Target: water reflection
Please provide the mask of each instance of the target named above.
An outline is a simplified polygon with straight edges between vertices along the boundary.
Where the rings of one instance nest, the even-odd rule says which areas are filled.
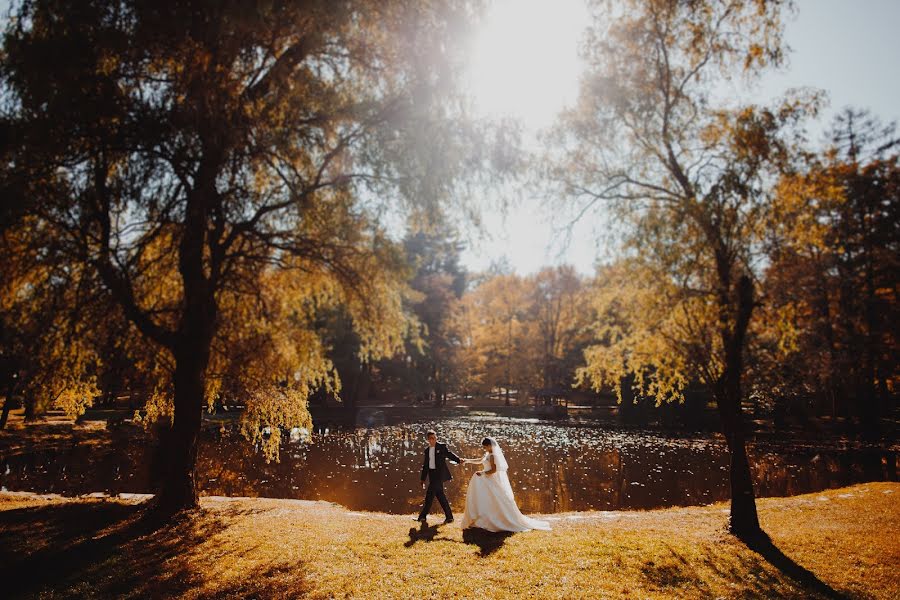
[[[314,432],[311,438],[295,436],[284,444],[280,462],[267,464],[260,453],[235,434],[203,433],[198,468],[204,495],[284,497],[335,501],[352,509],[413,513],[422,499],[418,476],[424,444],[423,432],[431,426],[460,456],[481,457],[480,439],[488,435],[500,440],[510,464],[510,477],[520,506],[524,512],[548,513],[592,509],[602,510],[703,504],[727,498],[727,453],[722,442],[711,438],[668,437],[662,434],[503,420],[459,419],[437,423]],[[114,493],[150,491],[151,446],[122,436],[99,448],[78,444],[62,449],[36,451],[0,458],[0,485],[7,489],[74,494],[101,491]],[[836,446],[756,445],[750,451],[757,491],[760,496],[794,495],[864,481],[897,479],[897,452],[883,449],[843,449]],[[451,467],[454,478],[446,487],[453,506],[461,510],[468,481],[476,466]]]

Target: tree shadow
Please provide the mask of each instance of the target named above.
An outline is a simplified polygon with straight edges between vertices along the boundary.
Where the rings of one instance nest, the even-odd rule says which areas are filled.
[[[722,548],[717,545],[710,546],[696,558],[689,558],[670,544],[663,543],[671,558],[661,555],[655,559],[647,558],[641,568],[641,573],[646,581],[662,590],[670,591],[674,597],[681,590],[691,590],[702,597],[712,597],[716,595],[707,581],[697,575],[697,570],[694,561],[698,559],[720,579],[729,582],[741,582],[746,588],[742,593],[744,597],[762,598],[775,597],[773,590],[777,590],[782,582],[778,575],[766,569],[763,565],[764,561],[755,557],[732,559],[736,557],[730,552],[722,552]]]
[[[698,559],[720,579],[729,582],[739,582],[747,588],[741,593],[745,596],[762,598],[780,597],[786,594],[784,585],[789,582],[797,586],[800,596],[788,592],[786,597],[810,597],[847,598],[820,580],[812,573],[786,556],[769,541],[760,540],[749,543],[745,540],[737,539],[755,553],[750,555],[732,553],[714,545],[702,552],[699,557],[688,557],[669,544],[663,544],[669,555],[661,554],[645,561],[641,568],[642,575],[648,583],[675,596],[679,591],[691,589],[709,597],[715,595],[708,582],[697,575],[693,561]],[[767,568],[767,564],[775,569]]]
[[[513,535],[513,532],[492,532],[478,528],[467,528],[463,530],[463,539],[464,543],[478,546],[480,550],[480,556],[485,557],[497,551],[504,543],[506,539]]]
[[[827,598],[838,599],[846,599],[848,596],[836,590],[820,579],[812,572],[797,563],[781,551],[763,531],[756,536],[748,539],[741,539],[747,547],[761,556],[767,562],[783,574],[809,591],[816,593]]]
[[[99,596],[104,597],[147,596],[164,589],[166,595],[176,596],[197,584],[200,575],[190,571],[185,562],[177,560],[209,535],[222,529],[217,519],[207,518],[200,524],[190,512],[171,516],[147,504],[131,505],[114,502],[78,502],[0,511],[0,576],[6,597],[37,596],[72,597]]]

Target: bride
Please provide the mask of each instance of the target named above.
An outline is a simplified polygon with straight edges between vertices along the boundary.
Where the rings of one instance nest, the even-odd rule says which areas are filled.
[[[549,522],[532,519],[522,514],[516,504],[510,482],[507,475],[508,464],[502,450],[493,438],[485,438],[482,443],[485,453],[482,459],[462,459],[465,464],[483,464],[483,469],[473,474],[469,483],[466,498],[465,512],[460,523],[462,528],[476,527],[495,532],[502,531],[519,532],[533,529],[550,530]]]

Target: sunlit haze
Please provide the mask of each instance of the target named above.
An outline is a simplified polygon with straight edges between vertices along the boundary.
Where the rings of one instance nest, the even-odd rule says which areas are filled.
[[[501,0],[494,3],[474,40],[469,80],[470,91],[479,110],[486,115],[519,117],[529,138],[540,128],[550,126],[559,110],[576,99],[581,64],[577,52],[580,35],[589,20],[583,0]],[[827,91],[832,104],[811,129],[812,134],[824,130],[834,113],[846,106],[868,109],[886,122],[900,118],[896,100],[900,95],[900,81],[891,70],[900,60],[900,38],[891,30],[900,19],[900,2],[893,0],[870,0],[864,3],[841,0],[799,0],[797,17],[786,24],[785,39],[792,49],[788,69],[767,73],[757,90],[747,90],[746,100],[767,103],[792,87],[809,86]],[[582,273],[589,274],[597,254],[609,252],[595,240],[605,227],[600,217],[593,214],[575,227],[571,243],[563,245],[558,214],[556,219],[527,194],[504,218],[500,211],[486,206],[483,218],[488,239],[471,244],[462,257],[467,268],[478,271],[503,258],[520,274],[532,273],[547,264],[571,263]]]
[[[477,107],[482,113],[494,116],[510,116],[520,119],[527,128],[533,130],[548,126],[565,103],[572,102],[577,94],[577,84],[581,66],[577,51],[578,41],[587,22],[587,10],[582,0],[500,0],[492,4],[474,39],[471,50],[472,61],[468,75],[468,83]]]
[[[551,125],[561,110],[575,101],[578,91],[578,82],[583,66],[578,54],[579,43],[588,21],[588,12],[584,0],[498,0],[491,5],[473,40],[467,84],[476,108],[482,115],[494,117],[512,117],[518,119],[523,127],[526,141],[533,144],[536,132]],[[501,259],[506,259],[510,266],[521,273],[533,272],[543,265],[562,261],[573,263],[581,272],[590,273],[596,251],[590,222],[578,223],[572,243],[560,254],[563,245],[537,199],[526,191],[525,196],[504,215],[488,202],[483,215],[486,238],[472,245],[464,254],[464,262],[470,269],[480,270]]]

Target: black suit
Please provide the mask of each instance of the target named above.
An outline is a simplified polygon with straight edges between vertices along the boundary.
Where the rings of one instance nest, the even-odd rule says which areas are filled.
[[[443,482],[453,479],[445,460],[449,459],[458,464],[462,462],[460,458],[447,448],[445,444],[437,443],[435,447],[435,469],[430,469],[430,446],[425,449],[421,477],[422,482],[429,481],[425,498],[419,518],[424,519],[430,510],[436,496],[448,520],[453,518],[450,506],[443,489]]]

